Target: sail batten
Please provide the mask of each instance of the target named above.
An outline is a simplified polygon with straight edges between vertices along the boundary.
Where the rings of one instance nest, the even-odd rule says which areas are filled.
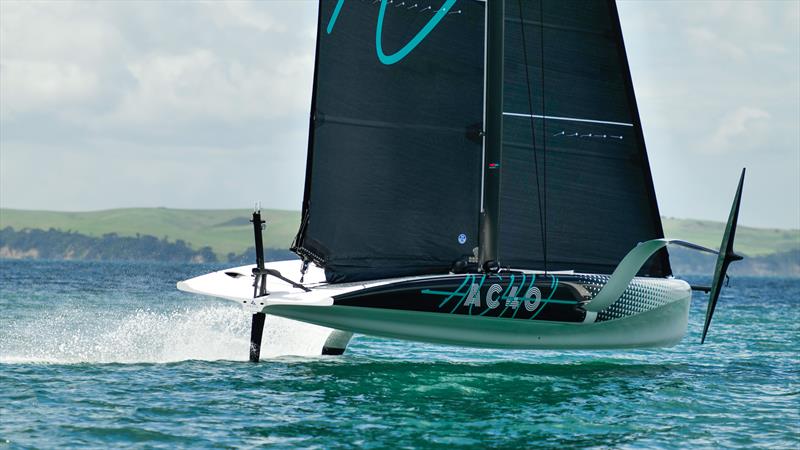
[[[586,118],[570,117],[547,115],[525,113],[509,112],[504,112],[502,115],[512,117],[531,118],[537,119],[556,120],[572,122],[581,122],[592,123],[633,127],[634,123],[617,122],[605,120],[591,119]]]
[[[387,128],[411,130],[433,130],[457,133],[463,133],[467,131],[467,127],[456,127],[440,126],[432,124],[422,124],[403,122],[394,122],[365,119],[359,119],[347,117],[325,115],[320,117],[322,121],[334,124],[347,125],[374,128]]]

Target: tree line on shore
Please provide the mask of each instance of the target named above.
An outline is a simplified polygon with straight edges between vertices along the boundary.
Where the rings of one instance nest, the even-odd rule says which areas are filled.
[[[21,259],[63,259],[86,260],[132,260],[199,263],[209,263],[222,262],[210,246],[195,249],[188,243],[179,239],[171,242],[166,236],[160,239],[152,235],[120,236],[116,233],[108,233],[98,237],[90,236],[72,231],[63,231],[51,228],[47,230],[37,229],[29,229],[15,230],[11,227],[6,227],[0,230],[0,258]],[[250,248],[239,254],[231,253],[226,255],[226,261],[247,264],[254,260],[254,249]],[[294,257],[288,250],[268,249],[265,252],[268,260],[283,259]]]
[[[215,263],[226,262],[243,265],[255,262],[255,251],[252,246],[240,253],[230,252],[221,259],[208,245],[195,250],[189,243],[182,240],[169,241],[166,236],[160,239],[152,235],[120,236],[115,233],[108,233],[98,237],[86,235],[72,231],[32,229],[15,230],[11,227],[0,229],[0,258],[23,259],[125,260],[200,263]],[[795,249],[764,256],[749,257],[731,266],[730,273],[734,275],[777,276],[800,277],[800,250]],[[712,274],[717,256],[679,248],[669,249],[673,271],[676,275],[701,274]],[[294,259],[295,255],[287,249],[265,249],[265,257],[267,261]]]

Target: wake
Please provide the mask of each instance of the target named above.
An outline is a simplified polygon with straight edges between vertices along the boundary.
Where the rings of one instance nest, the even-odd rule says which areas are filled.
[[[248,359],[250,327],[250,315],[235,306],[207,306],[193,309],[185,307],[164,311],[146,309],[106,311],[56,310],[30,318],[12,320],[0,334],[0,363],[48,363],[65,364],[88,363],[165,363],[189,360],[225,360],[244,361]],[[262,348],[262,359],[284,355],[307,356],[318,356],[327,336],[322,328],[268,315],[265,324]]]

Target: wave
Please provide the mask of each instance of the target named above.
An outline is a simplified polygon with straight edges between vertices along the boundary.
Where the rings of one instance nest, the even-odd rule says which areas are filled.
[[[250,328],[250,315],[235,306],[207,306],[193,309],[185,307],[162,311],[146,309],[105,311],[90,310],[60,309],[35,317],[28,317],[12,320],[0,335],[0,363],[44,363],[67,364],[90,363],[164,363],[191,360],[229,360],[240,361],[248,359]],[[318,356],[327,336],[327,329],[267,315],[262,343],[262,359],[286,355],[303,356]]]

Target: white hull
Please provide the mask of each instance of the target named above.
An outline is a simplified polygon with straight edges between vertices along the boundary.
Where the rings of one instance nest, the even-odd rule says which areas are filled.
[[[412,311],[379,307],[344,306],[333,300],[386,286],[390,290],[407,283],[431,281],[445,283],[460,275],[412,277],[343,284],[326,284],[321,269],[312,267],[306,277],[304,284],[312,289],[305,292],[270,276],[266,285],[271,295],[254,299],[251,272],[253,266],[245,266],[212,273],[178,283],[178,288],[184,291],[224,298],[236,302],[252,312],[262,312],[323,327],[330,335],[331,345],[346,346],[351,332],[392,338],[461,346],[518,349],[595,349],[661,347],[675,345],[686,333],[691,292],[689,285],[679,280],[637,278],[618,301],[599,313],[588,313],[582,322],[566,322],[472,315],[472,308],[457,313]],[[300,261],[282,261],[266,265],[291,277],[299,273]],[[597,275],[563,274],[563,278],[587,280],[602,279]],[[642,297],[638,310],[630,305]],[[527,271],[529,279],[537,274]]]
[[[512,349],[596,349],[662,347],[673,346],[681,340],[686,331],[690,297],[686,297],[659,308],[627,318],[591,324],[553,323],[537,321],[511,321],[502,318],[467,316],[447,316],[435,313],[425,313],[391,310],[376,310],[365,313],[363,308],[336,306],[321,308],[305,306],[276,305],[265,309],[266,313],[324,326],[348,330],[357,333],[408,340],[460,346]]]

